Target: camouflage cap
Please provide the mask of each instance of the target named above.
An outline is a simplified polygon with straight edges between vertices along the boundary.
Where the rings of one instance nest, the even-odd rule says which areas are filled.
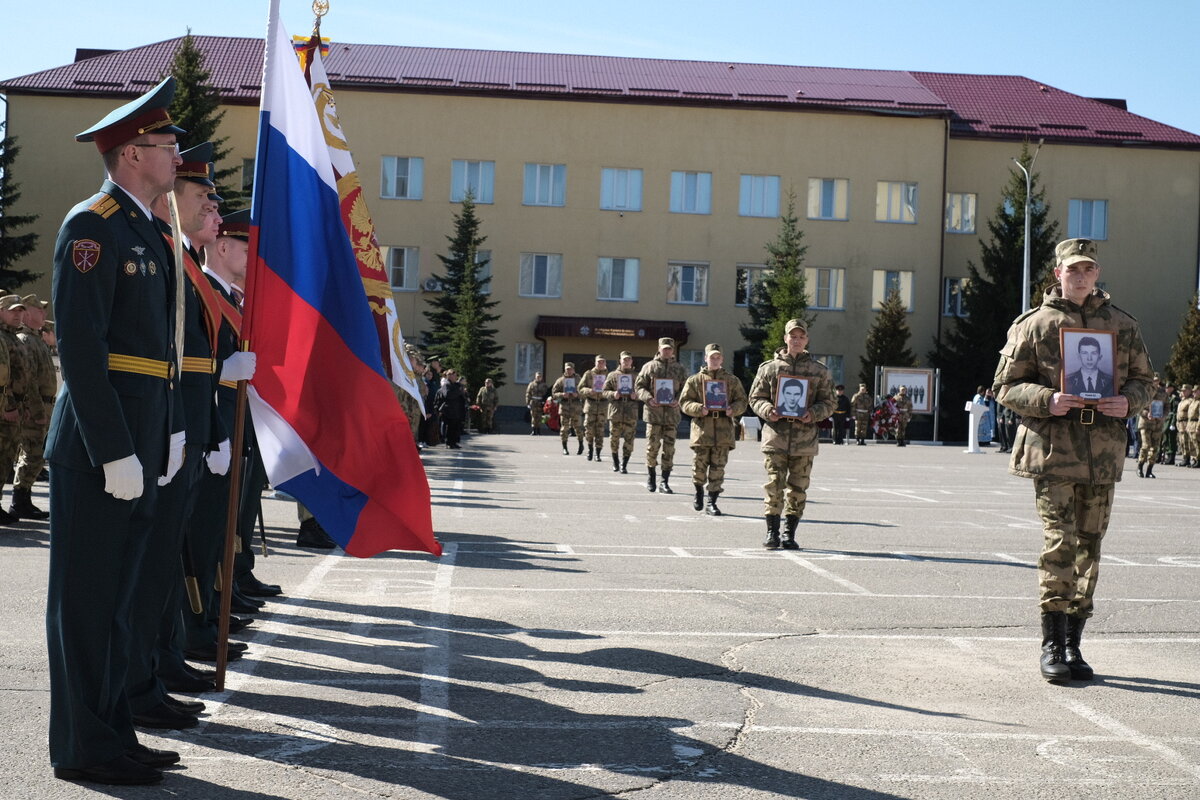
[[[658,340],[658,345],[659,349],[664,347],[668,347],[675,348],[675,340],[670,337],[663,337]]]
[[[1066,239],[1058,243],[1055,249],[1056,266],[1062,267],[1084,261],[1089,261],[1098,265],[1097,257],[1097,248],[1095,242],[1089,239],[1082,238]]]
[[[1191,391],[1193,387],[1189,384],[1183,384],[1179,387],[1181,391]],[[3,306],[3,299],[0,299],[0,308],[4,307]]]
[[[802,319],[790,319],[785,326],[785,334],[790,333],[790,331],[796,328],[799,328],[803,330],[807,333],[807,325]]]
[[[623,360],[623,359],[628,358],[633,358],[632,352],[628,351],[621,351],[619,358]]]
[[[43,301],[35,294],[29,294],[21,298],[22,302],[27,308],[33,306],[45,309],[50,305],[49,301]]]
[[[722,352],[720,344],[715,343],[710,343],[705,346],[704,353],[706,357],[713,353],[720,353]]]
[[[860,383],[859,385],[859,389],[861,389],[865,390],[867,387],[865,383]]]
[[[20,308],[24,309],[25,307],[20,297],[15,294],[11,294],[0,297],[0,310],[10,310],[16,308]]]
[[[563,368],[566,369],[574,369],[576,365],[572,362],[564,362]]]
[[[594,358],[595,361],[606,360],[606,356],[605,356],[601,354],[597,354]]]

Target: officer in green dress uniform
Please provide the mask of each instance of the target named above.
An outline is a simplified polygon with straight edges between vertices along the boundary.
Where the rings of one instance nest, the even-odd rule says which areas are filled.
[[[69,210],[58,235],[54,253],[53,294],[63,383],[51,419],[46,446],[50,475],[50,559],[46,619],[50,682],[49,750],[56,778],[112,784],[149,784],[163,779],[159,768],[178,761],[178,753],[150,749],[137,741],[124,688],[129,646],[129,619],[147,537],[151,534],[158,477],[173,478],[183,459],[182,415],[174,401],[178,369],[175,349],[176,277],[172,258],[148,208],[157,196],[172,190],[179,155],[175,136],[183,131],[173,125],[167,110],[175,90],[171,77],[75,137],[97,145],[109,176],[97,194]]]

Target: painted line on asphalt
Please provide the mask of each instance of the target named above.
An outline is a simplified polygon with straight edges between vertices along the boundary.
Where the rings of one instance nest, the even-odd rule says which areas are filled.
[[[672,547],[668,549],[676,555],[680,557],[689,558],[695,557],[689,552],[683,548],[676,547]]]
[[[849,590],[854,593],[864,595],[873,595],[871,591],[853,582],[814,564],[792,551],[784,551],[783,558],[798,564],[808,570]]]
[[[446,626],[454,596],[450,592],[458,546],[454,543],[445,543],[434,581],[434,589],[428,617],[425,640],[427,650],[422,662],[422,674],[419,691],[419,701],[421,708],[419,712],[416,741],[412,743],[413,749],[426,758],[433,757],[446,741],[447,714],[452,713],[449,708],[450,662],[450,640],[452,631]]]
[[[1062,695],[1060,691],[1048,689],[1047,694],[1053,702],[1097,726],[1138,747],[1152,752],[1164,761],[1200,780],[1200,766],[1190,761],[1180,752],[1125,724],[1075,699]]]

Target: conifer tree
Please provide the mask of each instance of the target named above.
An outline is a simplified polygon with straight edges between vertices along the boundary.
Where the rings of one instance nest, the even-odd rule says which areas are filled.
[[[425,338],[429,353],[440,355],[445,366],[452,367],[467,378],[472,396],[489,376],[497,387],[504,385],[503,359],[497,356],[504,348],[496,342],[497,328],[487,326],[501,317],[488,311],[499,305],[498,301],[489,301],[486,292],[491,278],[480,274],[487,261],[477,262],[480,245],[487,239],[479,234],[481,222],[475,213],[475,202],[469,192],[454,218],[455,233],[446,237],[449,244],[449,255],[438,255],[444,269],[443,274],[433,276],[442,286],[441,293],[427,301],[433,309],[423,312],[431,326]]]
[[[1200,379],[1200,295],[1193,295],[1178,336],[1172,347],[1170,357],[1166,365],[1165,370],[1168,381],[1177,386],[1185,383],[1196,384]]]
[[[241,166],[220,168],[232,150],[224,146],[229,137],[218,137],[217,132],[226,113],[220,109],[220,91],[210,83],[211,74],[205,66],[205,55],[196,45],[189,29],[176,51],[169,71],[176,79],[176,90],[169,111],[176,124],[187,132],[179,137],[181,151],[210,140],[213,144],[213,159],[217,167],[215,178],[218,193],[224,200],[221,212],[226,213],[243,207],[249,201],[240,184]]]
[[[31,232],[18,235],[15,231],[36,221],[38,215],[23,215],[14,213],[13,208],[21,196],[20,185],[13,180],[12,167],[20,150],[16,143],[16,137],[3,136],[5,124],[0,121],[0,287],[6,290],[13,290],[36,279],[42,273],[24,269],[12,269],[13,265],[21,258],[32,253],[37,247],[38,234]]]
[[[911,334],[907,320],[907,312],[899,291],[892,289],[881,304],[880,310],[868,333],[865,344],[865,354],[861,359],[860,380],[869,387],[874,387],[876,367],[908,367],[917,366],[918,360],[908,345]]]
[[[1001,193],[1001,198],[987,224],[990,235],[989,241],[980,240],[981,254],[980,267],[973,262],[967,264],[968,277],[962,290],[962,301],[966,316],[958,318],[945,329],[929,355],[930,362],[941,370],[942,398],[941,430],[950,438],[966,438],[966,419],[962,411],[963,401],[971,399],[978,384],[990,384],[1009,326],[1023,309],[1022,297],[1028,296],[1040,304],[1042,286],[1052,269],[1054,249],[1058,233],[1058,222],[1050,219],[1050,208],[1045,202],[1045,190],[1038,187],[1039,173],[1031,174],[1031,287],[1021,287],[1024,259],[1024,212],[1026,185],[1024,174],[1014,166]],[[1027,168],[1032,158],[1026,143],[1018,159]]]

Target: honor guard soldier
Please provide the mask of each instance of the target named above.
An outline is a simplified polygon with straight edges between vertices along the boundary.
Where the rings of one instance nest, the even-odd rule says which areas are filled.
[[[578,444],[577,455],[583,452],[583,434],[582,427],[583,402],[579,392],[579,377],[575,374],[574,362],[565,362],[564,373],[554,384],[551,390],[551,395],[559,407],[560,436],[564,455],[569,455],[568,442],[569,432],[574,431]]]
[[[546,398],[549,394],[549,389],[544,381],[542,371],[537,371],[532,381],[527,385],[525,393],[525,403],[529,410],[531,426],[530,435],[540,435],[541,418],[544,412],[543,406]]]
[[[694,509],[698,511],[703,508],[708,515],[717,516],[723,515],[715,503],[723,489],[724,474],[730,451],[736,446],[735,422],[746,410],[748,405],[746,392],[739,379],[731,373],[723,369],[723,355],[719,344],[713,343],[705,346],[705,366],[696,374],[687,378],[680,396],[680,406],[683,413],[691,417],[690,445],[693,452],[693,482],[695,490]],[[708,496],[707,504],[703,501],[706,489]]]
[[[870,419],[874,406],[872,397],[868,391],[865,383],[860,383],[858,390],[851,399],[851,403],[854,416],[854,435],[858,445],[865,446],[865,440],[868,434]]]
[[[49,517],[48,512],[38,508],[32,503],[32,488],[44,466],[44,444],[57,389],[57,372],[54,365],[52,351],[42,335],[45,324],[45,308],[49,303],[30,293],[20,299],[25,308],[24,326],[16,335],[33,368],[33,377],[25,397],[25,412],[22,417],[20,437],[20,457],[17,464],[12,503],[8,512],[15,518],[43,520]]]
[[[765,456],[767,481],[764,486],[767,535],[764,545],[767,549],[800,549],[795,539],[798,524],[804,512],[813,461],[818,452],[818,423],[832,415],[834,406],[833,385],[828,369],[810,356],[807,347],[809,339],[806,325],[801,319],[791,319],[785,325],[784,347],[776,351],[775,357],[760,366],[753,382],[749,398],[751,409],[764,421],[761,449]],[[786,512],[786,526],[781,539],[780,524],[782,512]]]
[[[1042,636],[1041,674],[1048,681],[1091,680],[1093,672],[1079,650],[1086,619],[1091,617],[1101,555],[1101,542],[1109,523],[1115,484],[1122,476],[1127,446],[1126,419],[1138,414],[1151,398],[1153,373],[1137,321],[1111,303],[1109,295],[1095,286],[1100,273],[1095,242],[1078,238],[1065,240],[1056,246],[1054,275],[1059,283],[1045,292],[1041,306],[1018,317],[1010,327],[994,379],[999,402],[1021,415],[1010,464],[1010,473],[1034,480],[1036,506],[1043,525],[1044,539],[1038,566]],[[1112,344],[1111,361],[1118,382],[1115,395],[1090,400],[1064,391],[1060,329],[1094,329]]]
[[[608,375],[607,360],[603,355],[596,355],[593,368],[584,372],[580,380],[580,393],[584,401],[584,426],[588,449],[588,460],[600,463],[608,411],[608,402],[604,397],[603,387]]]
[[[178,761],[178,753],[150,749],[137,741],[124,688],[129,648],[130,613],[152,521],[159,477],[172,478],[182,462],[184,440],[181,411],[173,405],[178,366],[175,352],[177,271],[148,208],[157,196],[172,190],[179,154],[175,136],[184,132],[173,125],[167,109],[175,92],[171,77],[75,137],[80,142],[95,142],[108,174],[100,192],[71,209],[58,233],[54,256],[53,293],[63,385],[53,411],[45,450],[50,469],[50,563],[46,614],[51,697],[49,747],[56,778],[110,784],[150,784],[162,780],[160,768]]]
[[[633,355],[627,351],[621,351],[619,367],[609,373],[604,386],[604,396],[609,401],[608,418],[611,438],[610,447],[613,464],[613,471],[627,474],[628,462],[632,454],[637,422],[637,402],[634,385],[636,378],[636,371],[633,366]]]
[[[647,491],[656,491],[656,469],[661,448],[662,476],[657,488],[667,494],[674,493],[668,483],[672,469],[677,430],[681,417],[678,397],[688,376],[686,370],[675,358],[675,341],[667,336],[658,340],[658,354],[641,368],[635,383],[638,398],[644,402],[643,413],[647,434],[647,446],[646,455],[648,472]]]

